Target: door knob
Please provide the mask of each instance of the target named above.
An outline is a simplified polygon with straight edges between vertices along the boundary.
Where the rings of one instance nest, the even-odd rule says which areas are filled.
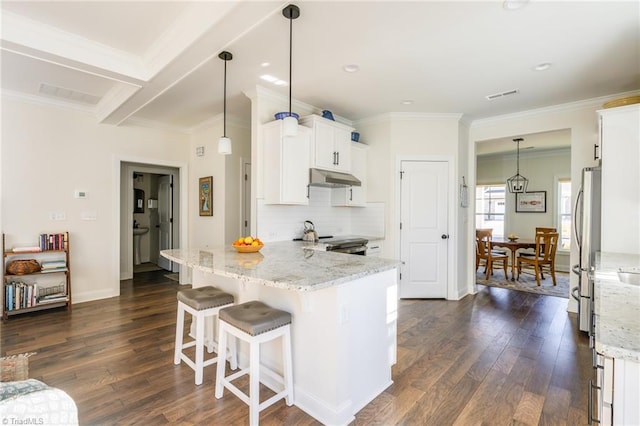
[[[449,237],[449,235],[447,234],[442,234],[441,237],[443,239],[448,239]]]

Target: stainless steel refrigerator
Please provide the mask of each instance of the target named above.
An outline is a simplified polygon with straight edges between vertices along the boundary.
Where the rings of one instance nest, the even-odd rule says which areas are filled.
[[[572,295],[578,302],[578,321],[579,329],[593,335],[594,284],[596,253],[600,250],[601,232],[601,180],[602,172],[600,167],[589,167],[583,169],[582,174],[581,186],[577,197],[574,212],[574,229],[579,250],[579,264],[573,266],[572,271],[579,276],[579,286],[572,289]]]

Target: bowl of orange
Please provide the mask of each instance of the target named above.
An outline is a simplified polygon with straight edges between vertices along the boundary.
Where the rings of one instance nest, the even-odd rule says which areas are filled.
[[[244,237],[241,237],[234,241],[232,245],[239,253],[254,253],[259,251],[264,245],[260,239],[256,237],[248,236]]]

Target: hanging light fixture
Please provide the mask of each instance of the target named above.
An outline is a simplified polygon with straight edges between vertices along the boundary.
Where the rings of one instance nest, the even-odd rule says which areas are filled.
[[[285,18],[289,19],[290,26],[289,49],[289,115],[283,119],[283,134],[287,136],[295,136],[298,132],[298,120],[292,113],[292,22],[300,16],[300,11],[297,5],[290,4],[283,9],[282,13]]]
[[[519,174],[519,144],[524,138],[516,138],[512,140],[517,143],[517,163],[516,174],[508,179],[507,178],[507,183],[508,189],[510,193],[525,193],[528,185],[528,180],[523,176]]]
[[[218,145],[218,154],[229,155],[233,152],[232,151],[231,139],[226,136],[226,91],[227,69],[227,61],[232,60],[233,56],[230,52],[224,51],[217,56],[224,61],[224,81],[223,114],[223,136],[219,138]]]

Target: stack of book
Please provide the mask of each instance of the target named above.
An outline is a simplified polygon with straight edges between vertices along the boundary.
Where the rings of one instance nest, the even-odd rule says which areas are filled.
[[[67,266],[65,260],[55,260],[53,261],[43,261],[41,264],[41,273],[62,272],[67,271]]]

